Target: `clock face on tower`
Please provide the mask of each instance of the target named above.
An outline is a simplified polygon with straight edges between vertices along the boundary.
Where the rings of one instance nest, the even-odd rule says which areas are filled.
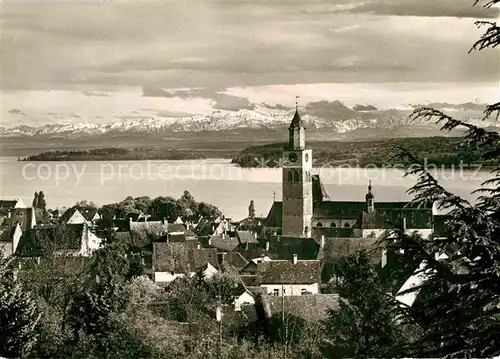
[[[293,163],[297,161],[297,157],[296,153],[290,153],[288,157],[289,161]]]

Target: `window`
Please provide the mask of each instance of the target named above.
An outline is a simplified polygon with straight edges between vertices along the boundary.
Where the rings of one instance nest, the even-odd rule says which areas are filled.
[[[307,290],[304,288],[302,288],[301,291],[301,295],[306,295],[307,294]]]
[[[273,296],[279,296],[279,289],[274,289],[273,292]]]
[[[295,182],[299,182],[300,181],[298,172],[296,171],[294,171],[294,180]]]
[[[345,223],[344,226],[345,228],[349,228],[350,227],[349,223]]]
[[[293,182],[292,172],[288,172],[288,182]]]
[[[331,228],[336,228],[337,227],[335,223],[333,221],[330,225]]]
[[[317,225],[317,227],[323,227],[323,224],[320,222],[318,222]]]

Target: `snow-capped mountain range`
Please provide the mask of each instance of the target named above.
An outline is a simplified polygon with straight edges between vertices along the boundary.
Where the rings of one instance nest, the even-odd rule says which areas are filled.
[[[295,109],[278,109],[257,104],[253,109],[241,109],[237,111],[216,110],[210,115],[198,115],[179,117],[163,117],[159,116],[118,119],[111,123],[80,122],[68,124],[50,124],[37,127],[22,125],[9,128],[0,127],[1,136],[27,136],[50,135],[72,136],[99,135],[111,133],[125,133],[129,132],[144,133],[218,131],[226,131],[238,129],[264,129],[277,130],[288,126],[294,113]],[[336,106],[325,109],[314,109],[302,111],[302,117],[308,128],[327,129],[335,133],[347,133],[362,128],[393,128],[397,126],[407,126],[416,125],[408,120],[408,114],[412,111],[391,109],[387,110],[357,110],[362,106],[355,106],[352,110],[337,101]],[[491,126],[491,124],[482,123],[483,126]]]

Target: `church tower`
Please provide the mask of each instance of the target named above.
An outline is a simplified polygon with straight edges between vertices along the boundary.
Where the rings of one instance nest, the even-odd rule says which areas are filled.
[[[282,217],[282,236],[311,237],[312,216],[313,212],[312,179],[312,149],[305,149],[305,128],[297,107],[293,118],[289,128],[289,140],[284,149],[283,154],[282,185],[283,200]]]

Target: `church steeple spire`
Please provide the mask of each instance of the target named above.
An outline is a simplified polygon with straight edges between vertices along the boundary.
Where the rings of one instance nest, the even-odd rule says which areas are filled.
[[[367,206],[367,211],[370,213],[374,212],[374,196],[372,192],[372,185],[371,180],[369,180],[368,191],[365,197]]]
[[[296,96],[296,102],[295,100],[296,109],[295,113],[289,127],[289,149],[305,149],[305,130],[304,123],[299,113],[298,106],[298,100],[299,96]]]

